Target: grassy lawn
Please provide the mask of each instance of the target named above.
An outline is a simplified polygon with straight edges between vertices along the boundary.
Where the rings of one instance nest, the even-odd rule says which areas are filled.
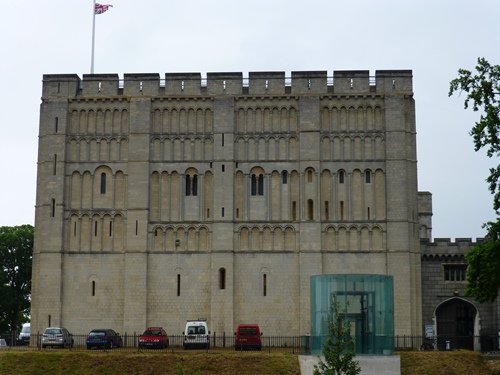
[[[85,375],[89,374],[112,375],[116,374],[139,375],[153,374],[194,375],[216,374],[221,375],[279,375],[283,374],[298,375],[300,371],[297,355],[284,353],[246,352],[220,352],[156,353],[120,352],[51,350],[47,351],[24,351],[6,350],[0,352],[0,374],[17,375],[66,374]],[[400,352],[401,360],[401,375],[500,375],[500,358],[488,361],[479,353],[467,351],[454,351],[450,352]]]
[[[298,359],[296,355],[279,353],[265,353],[245,352],[236,354],[235,352],[222,353],[218,352],[177,354],[173,353],[136,353],[115,351],[111,353],[98,351],[88,352],[64,351],[51,351],[42,352],[24,351],[0,351],[0,374],[32,375],[43,374],[68,374],[81,375],[88,374],[111,375],[119,374],[138,375],[154,374],[159,375],[195,375],[214,374],[227,375],[231,374],[250,375],[300,374]]]
[[[486,361],[484,356],[476,352],[457,350],[459,351],[443,352],[402,352],[398,353],[401,358],[401,374],[404,375],[491,375],[500,375],[500,369],[493,371],[493,367],[500,364],[500,358],[493,361]]]

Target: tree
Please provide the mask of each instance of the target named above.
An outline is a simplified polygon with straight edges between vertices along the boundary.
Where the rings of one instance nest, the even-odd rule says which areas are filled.
[[[320,359],[319,364],[314,366],[314,375],[356,375],[360,373],[361,369],[357,361],[354,360],[355,353],[354,346],[354,342],[350,334],[350,325],[343,315],[340,311],[340,307],[335,298],[332,298],[331,309],[332,314],[329,320],[328,326],[329,330],[329,334],[323,347],[323,354],[325,358],[324,362]]]
[[[473,75],[470,71],[463,69],[459,69],[459,77],[450,82],[449,96],[452,96],[458,90],[467,92],[467,96],[464,102],[464,108],[467,109],[471,101],[474,112],[481,110],[485,113],[480,115],[480,120],[475,123],[470,133],[473,138],[474,142],[475,151],[478,151],[484,147],[487,147],[487,157],[500,156],[500,140],[499,136],[500,126],[500,65],[491,65],[483,58],[479,58],[476,68],[477,74]],[[490,191],[494,196],[494,208],[497,212],[500,207],[500,165],[495,168],[490,168],[490,175],[487,179]]]
[[[13,227],[0,227],[0,332],[8,330],[17,330],[21,324],[26,321],[29,315],[31,283],[31,273],[33,246],[34,230],[32,225],[22,225]]]
[[[470,102],[474,111],[482,111],[480,118],[471,129],[470,133],[473,138],[475,151],[485,148],[488,157],[500,156],[500,65],[491,65],[485,58],[478,58],[475,74],[465,69],[458,69],[459,77],[450,81],[449,97],[458,91],[468,93],[464,103],[465,109],[469,108]],[[488,222],[482,226],[488,231],[485,240],[470,250],[466,257],[468,263],[466,295],[475,298],[480,302],[494,301],[497,297],[500,284],[500,228],[500,220],[498,217],[496,222]],[[490,192],[494,195],[493,207],[498,215],[500,207],[500,164],[489,170],[490,174],[486,180],[489,185]]]
[[[466,295],[474,298],[481,303],[494,301],[497,297],[500,286],[500,221],[487,223],[485,226],[488,231],[488,235],[483,242],[473,247],[466,255],[466,260],[468,264],[467,277]]]

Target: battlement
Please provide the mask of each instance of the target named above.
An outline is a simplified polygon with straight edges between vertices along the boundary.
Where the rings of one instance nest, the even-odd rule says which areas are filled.
[[[201,73],[166,73],[163,79],[158,73],[140,73],[124,74],[123,80],[116,74],[84,74],[82,80],[77,74],[48,74],[43,76],[43,91],[42,96],[46,98],[50,97],[143,96],[170,96],[231,95],[326,95],[330,94],[353,95],[362,95],[371,93],[384,94],[413,95],[412,70],[377,70],[374,77],[370,75],[368,70],[354,70],[352,71],[334,71],[333,76],[329,76],[327,71],[291,71],[291,77],[286,77],[285,72],[250,72],[248,78],[244,78],[242,73],[229,72],[207,73],[206,78],[202,78]]]
[[[482,238],[476,238],[475,241],[470,238],[456,238],[454,242],[449,238],[435,238],[433,242],[426,239],[420,239],[421,248],[421,252],[422,256],[429,258],[429,257],[444,256],[462,256],[466,254],[470,248],[480,243],[485,240]]]

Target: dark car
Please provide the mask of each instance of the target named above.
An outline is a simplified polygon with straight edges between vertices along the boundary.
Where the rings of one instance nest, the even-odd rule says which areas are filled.
[[[98,348],[106,348],[111,349],[115,347],[119,347],[123,346],[122,338],[118,333],[111,329],[93,329],[89,334],[86,339],[86,343],[87,349]]]
[[[65,328],[61,327],[47,327],[42,335],[41,344],[42,348],[48,347],[48,346],[52,347],[56,347],[56,346],[64,348],[67,347],[73,347],[74,343],[73,335]]]
[[[161,327],[148,327],[143,334],[139,336],[138,342],[139,348],[167,348],[169,345],[169,339],[165,330]]]

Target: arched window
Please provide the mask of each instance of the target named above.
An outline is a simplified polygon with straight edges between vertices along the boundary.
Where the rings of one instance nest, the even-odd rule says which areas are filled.
[[[100,193],[102,194],[106,194],[106,173],[102,172],[100,178],[101,176],[100,187]]]
[[[282,174],[282,182],[283,184],[287,184],[288,177],[288,173],[287,171],[283,171]]]
[[[185,195],[188,196],[197,196],[197,179],[198,181],[197,175],[195,170],[191,170],[186,172],[185,179]]]
[[[259,175],[252,174],[251,179],[251,195],[253,196],[260,195],[260,196],[264,195],[264,178],[263,174],[259,174]]]
[[[223,290],[226,289],[226,272],[225,268],[220,268],[219,271],[219,289]]]
[[[365,173],[365,183],[369,184],[370,182],[371,184],[371,172],[368,170],[366,170]]]

